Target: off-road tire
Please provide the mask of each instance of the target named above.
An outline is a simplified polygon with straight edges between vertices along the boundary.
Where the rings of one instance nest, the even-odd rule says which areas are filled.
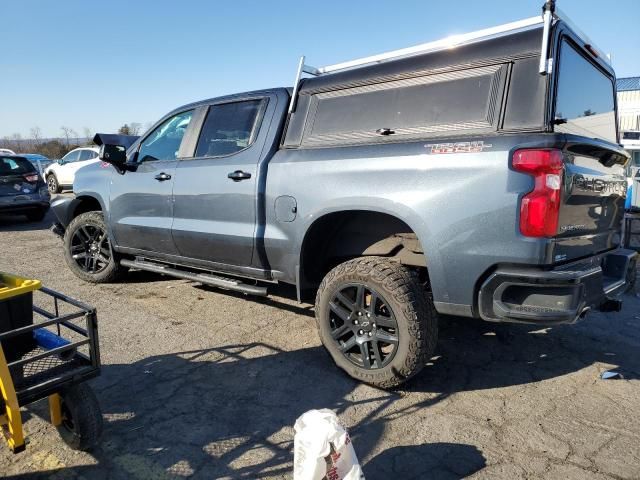
[[[25,214],[28,220],[31,221],[37,222],[42,221],[45,217],[47,213],[47,209],[43,208],[42,208],[30,211]]]
[[[47,183],[47,187],[50,193],[52,194],[56,194],[61,192],[62,190],[60,186],[56,176],[52,173],[51,173],[46,177]]]
[[[315,312],[317,325],[321,341],[337,365],[353,378],[380,388],[392,388],[398,386],[417,374],[425,365],[431,357],[436,347],[438,331],[438,316],[433,303],[431,294],[425,290],[416,273],[402,265],[381,257],[364,257],[342,263],[329,272],[323,280],[316,295]],[[398,326],[398,344],[396,353],[389,364],[378,369],[366,369],[353,364],[342,352],[331,336],[331,328],[329,324],[329,303],[334,294],[340,287],[352,283],[362,283],[368,287],[373,288],[385,298],[395,315]]]
[[[66,230],[63,238],[64,250],[64,257],[69,267],[74,274],[83,280],[92,283],[107,283],[116,281],[124,275],[126,271],[125,267],[120,266],[118,257],[112,249],[111,253],[110,262],[105,269],[97,273],[90,273],[83,270],[76,262],[72,256],[71,252],[72,240],[73,236],[77,230],[86,225],[100,227],[103,231],[107,231],[102,212],[96,211],[91,211],[79,215],[72,220]]]
[[[89,385],[84,382],[67,388],[60,393],[63,413],[63,421],[57,428],[62,439],[72,448],[76,450],[87,451],[97,446],[103,430],[103,420],[100,407],[95,395]]]

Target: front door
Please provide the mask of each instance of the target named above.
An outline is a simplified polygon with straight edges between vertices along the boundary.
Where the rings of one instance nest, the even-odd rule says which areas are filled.
[[[258,166],[266,135],[259,130],[268,105],[268,98],[248,98],[209,105],[193,157],[183,159],[178,163],[174,188],[174,209],[173,238],[180,255],[194,259],[238,266],[251,266],[255,234]]]
[[[110,222],[117,247],[172,255],[178,254],[171,235],[171,227],[173,216],[173,203],[172,198],[175,172],[179,157],[183,137],[189,125],[193,111],[189,110],[172,116],[163,122],[140,142],[135,157],[136,169],[123,174],[113,171],[111,179],[110,200]]]

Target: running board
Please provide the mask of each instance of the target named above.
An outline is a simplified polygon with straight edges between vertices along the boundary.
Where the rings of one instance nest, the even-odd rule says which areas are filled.
[[[254,285],[248,285],[238,280],[231,279],[206,273],[194,273],[181,270],[162,264],[139,260],[132,260],[122,259],[120,265],[140,270],[148,271],[174,277],[198,282],[207,285],[258,296],[267,296],[267,288]]]

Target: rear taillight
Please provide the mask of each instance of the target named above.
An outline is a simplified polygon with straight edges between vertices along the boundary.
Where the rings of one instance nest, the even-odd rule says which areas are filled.
[[[533,237],[551,237],[557,234],[563,175],[563,159],[561,150],[549,149],[525,149],[515,151],[512,162],[513,168],[517,171],[529,174],[534,177],[534,189],[521,199],[520,210],[520,231],[524,236]]]
[[[38,181],[39,177],[37,173],[33,173],[35,174],[25,174],[24,177],[27,182],[34,183]]]

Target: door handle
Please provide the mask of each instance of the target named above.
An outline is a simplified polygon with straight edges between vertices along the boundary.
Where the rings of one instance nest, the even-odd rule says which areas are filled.
[[[237,182],[243,180],[250,179],[251,177],[251,173],[240,171],[242,170],[237,170],[228,174],[228,178],[234,180],[232,181]]]
[[[161,173],[155,176],[154,178],[157,180],[162,182],[163,181],[169,180],[173,177],[170,176],[172,175],[162,172]]]

